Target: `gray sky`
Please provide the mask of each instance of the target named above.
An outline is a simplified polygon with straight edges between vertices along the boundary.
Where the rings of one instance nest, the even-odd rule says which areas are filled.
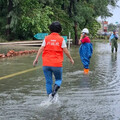
[[[113,16],[106,19],[106,22],[107,20],[109,24],[110,23],[116,24],[117,21],[120,25],[120,1],[120,0],[117,2],[117,4],[119,7],[114,7],[116,8],[108,7],[110,8],[110,12],[114,15]]]
[[[99,17],[98,20],[104,21],[104,20],[108,21],[108,25],[109,24],[111,23],[116,24],[117,21],[119,25],[120,24],[120,0],[117,2],[117,4],[119,7],[114,7],[108,6],[108,7],[110,11],[113,15],[112,17],[108,17],[108,18],[100,20],[102,19]]]

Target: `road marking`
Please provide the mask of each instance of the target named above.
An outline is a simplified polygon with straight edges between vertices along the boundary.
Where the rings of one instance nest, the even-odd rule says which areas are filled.
[[[40,66],[38,67],[37,67],[29,69],[19,72],[8,75],[1,77],[0,76],[0,80],[6,79],[9,78],[22,74],[36,70],[42,67]]]
[[[8,75],[1,77],[0,76],[0,80],[6,79],[9,78],[22,74],[36,70],[43,67],[40,66],[38,67],[36,67],[29,69],[19,72]],[[76,58],[76,57],[75,56],[75,58]]]

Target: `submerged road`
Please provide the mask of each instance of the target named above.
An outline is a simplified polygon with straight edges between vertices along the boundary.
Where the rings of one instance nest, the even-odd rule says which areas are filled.
[[[39,65],[32,69],[32,64],[36,54],[29,55],[2,59],[0,59],[0,116],[0,120],[120,120],[120,88],[120,43],[118,47],[118,52],[112,54],[110,48],[109,43],[103,42],[94,42],[93,45],[94,50],[93,51],[93,55],[90,62],[90,72],[87,76],[83,74],[83,66],[80,60],[78,51],[79,47],[73,46],[70,51],[75,61],[75,65],[71,65],[66,57],[64,57],[63,70],[63,81],[58,93],[59,95],[59,103],[46,106],[47,105],[41,106],[41,103],[48,98],[46,94],[45,84],[45,80],[44,75],[42,69],[42,61],[40,56],[38,64]],[[3,47],[2,51],[4,51],[11,46],[7,46],[7,48]],[[14,46],[10,47],[16,49],[22,49]],[[54,82],[54,76],[53,79]]]
[[[19,75],[24,74],[28,72],[31,72],[40,68],[42,67],[36,67],[34,68],[33,68],[25,70],[15,73],[1,77],[0,76],[0,80],[6,79],[12,77]]]

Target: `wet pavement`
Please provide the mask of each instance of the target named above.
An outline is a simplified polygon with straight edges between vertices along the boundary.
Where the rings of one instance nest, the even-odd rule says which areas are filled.
[[[64,58],[63,77],[63,82],[61,87],[58,92],[59,96],[59,102],[49,105],[50,106],[45,105],[41,106],[42,101],[47,99],[45,87],[45,80],[42,69],[42,60],[40,56],[38,66],[41,66],[39,69],[4,79],[0,80],[0,120],[120,120],[120,114],[119,116],[120,110],[120,43],[119,46],[118,53],[111,53],[110,47],[108,43],[104,42],[94,42],[93,45],[94,50],[90,65],[90,72],[87,76],[83,74],[83,66],[81,63],[78,51],[79,47],[73,46],[70,51],[75,61],[75,65],[71,65],[66,57]],[[33,68],[32,63],[34,59],[36,54],[30,54],[32,55],[16,56],[18,57],[6,58],[0,59],[0,77],[6,76],[12,74],[29,69]],[[2,51],[6,52],[8,47],[2,47]],[[19,50],[24,48],[19,48],[15,47],[14,49]],[[28,50],[32,48],[27,47]],[[34,48],[37,49],[39,48]]]

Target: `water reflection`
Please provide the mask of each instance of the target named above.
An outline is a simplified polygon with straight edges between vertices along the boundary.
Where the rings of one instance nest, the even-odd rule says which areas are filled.
[[[106,43],[94,42],[94,50],[90,65],[90,73],[87,75],[83,74],[83,68],[79,55],[78,51],[78,47],[72,47],[71,51],[70,51],[75,60],[75,65],[71,66],[66,57],[65,58],[63,70],[63,81],[60,91],[59,89],[60,103],[42,107],[40,106],[41,102],[47,99],[45,88],[45,81],[44,76],[42,71],[42,67],[39,69],[32,72],[26,73],[19,76],[15,76],[8,79],[0,80],[0,119],[3,120],[62,120],[120,120],[120,98],[120,68],[120,47],[117,53],[111,53],[110,46]],[[31,68],[33,60],[34,60],[35,54],[25,56],[15,57],[8,59],[0,59],[0,77],[17,72]],[[43,63],[40,58],[38,64],[39,66]],[[4,47],[3,50],[4,52]]]
[[[115,62],[117,59],[117,53],[113,53],[112,52],[111,57],[112,62]]]

